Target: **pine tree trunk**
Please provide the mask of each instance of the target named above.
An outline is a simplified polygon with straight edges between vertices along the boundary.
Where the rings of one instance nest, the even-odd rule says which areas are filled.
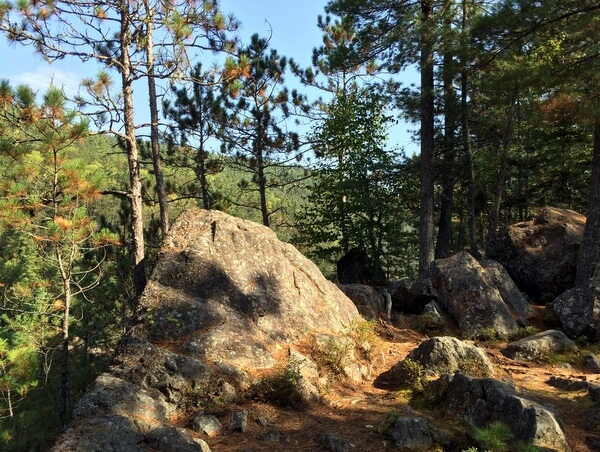
[[[590,187],[587,212],[587,219],[582,240],[579,251],[577,266],[575,286],[587,286],[592,279],[600,283],[600,118],[596,118],[594,130],[593,155]]]
[[[264,172],[264,163],[262,150],[257,153],[257,170],[258,182],[260,201],[260,206],[262,217],[262,221],[264,226],[270,227],[269,213],[268,208],[267,202],[266,185],[266,176]]]
[[[472,256],[478,260],[482,257],[479,251],[475,223],[476,218],[475,209],[475,176],[473,156],[471,143],[468,107],[468,77],[465,69],[461,75],[461,91],[462,127],[463,148],[464,148],[466,162],[468,191],[467,212],[470,250]]]
[[[421,68],[421,131],[420,135],[421,143],[420,168],[420,216],[419,239],[419,279],[426,279],[430,273],[430,266],[434,259],[434,67],[432,35],[432,4],[431,0],[421,2],[422,21],[420,70]]]
[[[453,68],[453,55],[450,50],[452,43],[446,42],[450,38],[446,37],[443,64],[444,110],[444,142],[442,172],[442,196],[440,210],[440,217],[435,252],[435,259],[448,256],[451,252],[452,232],[453,201],[455,180],[455,159],[456,153],[455,149],[456,111],[456,103],[453,79],[455,74]],[[446,10],[444,17],[445,36],[449,36],[451,25],[451,18]],[[449,2],[445,2],[445,9],[449,7]]]
[[[161,161],[159,137],[159,118],[157,100],[153,46],[153,17],[152,8],[147,1],[144,1],[148,17],[147,21],[149,24],[147,28],[146,43],[147,73],[150,116],[150,133],[152,156],[153,167],[160,214],[160,220],[162,235],[163,239],[168,232],[169,227],[168,204]]]
[[[139,154],[137,146],[134,118],[134,111],[131,66],[129,54],[131,47],[131,35],[129,27],[129,14],[127,1],[122,3],[120,44],[121,58],[121,72],[127,157],[129,169],[130,185],[131,222],[133,271],[133,280],[136,294],[139,298],[146,285],[144,232],[142,186],[140,176]]]

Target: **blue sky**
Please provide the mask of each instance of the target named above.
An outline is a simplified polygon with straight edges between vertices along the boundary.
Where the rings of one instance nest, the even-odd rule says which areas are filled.
[[[313,47],[319,46],[321,42],[321,34],[316,25],[318,15],[324,13],[325,0],[306,0],[302,1],[292,0],[221,0],[221,10],[226,13],[233,13],[242,23],[240,31],[243,43],[248,41],[252,34],[257,33],[262,37],[268,37],[272,32],[271,47],[277,49],[280,54],[296,59],[304,66],[309,66]],[[56,86],[63,86],[68,90],[78,86],[81,79],[93,75],[96,69],[92,66],[82,64],[78,60],[71,58],[49,64],[34,54],[32,47],[10,44],[2,37],[0,41],[0,59],[4,64],[0,65],[0,78],[10,80],[13,85],[26,84],[42,93],[52,81]]]
[[[225,13],[232,13],[242,22],[240,32],[242,44],[247,43],[252,34],[257,33],[262,37],[271,36],[270,46],[277,50],[279,54],[293,58],[305,68],[310,65],[313,48],[321,45],[322,39],[321,33],[316,25],[318,15],[325,15],[324,10],[327,0],[220,0],[221,10]],[[82,78],[94,75],[98,71],[94,65],[85,65],[75,59],[71,58],[49,64],[34,54],[32,47],[8,45],[0,36],[0,59],[4,64],[0,65],[0,79],[9,79],[13,85],[26,84],[41,93],[52,83],[56,86],[63,87],[69,95],[75,93]],[[402,123],[391,131],[391,145],[414,147],[410,142],[410,137],[406,132],[406,128],[414,128]],[[298,87],[290,73],[285,81],[294,87]],[[215,60],[210,54],[204,64],[208,65]]]

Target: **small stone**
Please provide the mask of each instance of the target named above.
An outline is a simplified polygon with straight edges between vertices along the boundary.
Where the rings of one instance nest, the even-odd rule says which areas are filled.
[[[259,415],[256,420],[258,424],[265,426],[269,424],[269,422],[267,418],[265,416]]]
[[[232,416],[232,420],[231,424],[230,429],[234,431],[238,431],[243,433],[246,432],[247,428],[248,410],[239,411],[233,412]]]
[[[271,429],[261,433],[258,437],[258,439],[265,442],[275,443],[279,443],[281,440],[281,435],[279,431],[272,429]]]
[[[197,432],[205,434],[209,436],[214,436],[221,430],[222,426],[218,419],[213,415],[205,413],[201,413],[193,419],[193,430]]]
[[[350,446],[348,442],[337,436],[330,434],[321,434],[318,438],[325,448],[334,452],[346,452],[349,450]]]

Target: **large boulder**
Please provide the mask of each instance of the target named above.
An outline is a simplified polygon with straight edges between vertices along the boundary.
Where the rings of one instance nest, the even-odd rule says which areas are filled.
[[[407,278],[392,282],[388,288],[388,292],[390,293],[394,309],[405,313],[414,314],[422,314],[425,308],[430,302],[434,302],[438,300],[438,295],[430,279],[414,282]]]
[[[360,284],[350,284],[348,285],[341,285],[339,286],[343,293],[354,302],[359,312],[365,319],[370,320],[378,319],[381,314],[386,312],[386,306],[384,296],[371,286]]]
[[[245,388],[259,378],[261,370],[274,368],[283,348],[321,332],[346,339],[352,324],[361,318],[355,305],[335,285],[324,278],[316,266],[290,245],[280,242],[271,230],[263,226],[226,215],[221,212],[196,209],[182,214],[173,225],[160,252],[150,279],[140,301],[139,313],[128,333],[122,340],[109,372],[98,378],[94,386],[76,405],[74,415],[76,419],[54,447],[55,451],[101,450],[89,446],[101,437],[106,450],[206,450],[189,431],[170,425],[173,412],[196,404],[190,397],[198,397],[198,388],[211,386],[210,391],[224,401],[236,398],[236,388]],[[159,444],[157,438],[172,438],[171,444]],[[118,442],[122,436],[128,444]],[[120,448],[111,444],[124,444]]]
[[[539,360],[544,360],[556,353],[564,353],[576,348],[574,342],[569,339],[563,332],[554,330],[547,330],[509,343],[502,353],[509,358],[528,361]]]
[[[499,291],[482,266],[471,256],[464,251],[451,257],[434,261],[432,265],[431,278],[433,285],[439,294],[441,303],[456,323],[463,338],[476,337],[488,331],[492,331],[501,336],[508,336],[517,331],[518,327],[513,315],[504,301]]]
[[[591,281],[587,286],[577,287],[569,290],[558,297],[552,302],[551,307],[565,334],[573,338],[585,336],[590,340],[596,341],[600,340],[600,281]]]
[[[440,336],[427,339],[409,353],[407,358],[420,364],[428,375],[441,375],[445,373],[451,373],[460,372],[471,375],[478,376],[490,376],[495,372],[492,364],[483,349],[467,343],[453,337],[445,336]],[[397,365],[402,368],[402,361]]]
[[[525,326],[528,318],[532,311],[531,306],[523,294],[518,288],[508,273],[501,264],[490,259],[481,261],[481,265],[490,279],[499,291],[503,300],[507,305],[511,311],[516,317],[521,326]]]
[[[489,241],[486,248],[486,257],[497,261],[503,265],[520,290],[535,300],[550,300],[567,290],[573,287],[576,267],[576,261],[586,219],[583,215],[571,210],[549,207],[545,207],[533,216],[530,220],[512,225],[508,229]]]
[[[490,378],[475,378],[459,373],[451,375],[447,374],[430,384],[428,390],[435,394],[445,408],[448,414],[470,420],[476,427],[484,428],[493,423],[499,422],[505,424],[511,432],[515,440],[533,444],[542,450],[555,451],[566,451],[570,450],[564,431],[562,420],[552,409],[520,396],[515,388],[506,382]]]

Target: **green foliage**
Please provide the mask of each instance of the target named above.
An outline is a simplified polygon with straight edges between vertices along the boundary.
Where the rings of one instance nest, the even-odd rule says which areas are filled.
[[[320,367],[326,371],[333,378],[340,378],[344,373],[344,369],[347,365],[348,359],[354,348],[354,341],[348,337],[332,337],[315,338],[315,342],[313,345],[313,355]]]
[[[265,377],[258,382],[253,389],[255,397],[261,400],[288,408],[301,407],[307,403],[302,395],[301,385],[300,387],[302,377],[300,373],[299,363],[295,362],[292,359],[286,366],[279,369],[273,374]]]
[[[425,370],[422,364],[409,358],[407,358],[398,364],[397,372],[400,382],[406,385],[417,393],[423,393],[427,382]]]
[[[479,447],[471,447],[463,452],[471,451],[500,452],[514,451],[517,452],[534,452],[539,451],[539,448],[532,444],[525,443],[520,441],[512,441],[513,435],[509,428],[504,424],[500,422],[495,422],[484,428],[475,428],[473,436]]]
[[[522,339],[526,337],[528,337],[538,333],[539,329],[532,325],[528,325],[530,326],[521,327],[514,333],[510,335],[509,340],[510,341],[514,341]]]
[[[362,321],[357,321],[352,324],[350,336],[357,345],[358,349],[364,356],[367,360],[371,358],[371,350],[374,344],[378,339],[378,335],[375,329],[377,322],[376,320],[360,320]]]
[[[235,397],[223,390],[221,381],[216,378],[211,378],[206,381],[195,385],[195,387],[186,391],[184,395],[187,404],[193,408],[214,413],[222,412],[228,409],[234,401]]]
[[[371,259],[375,275],[381,267],[391,267],[391,262],[384,262],[387,255],[383,250],[390,250],[390,256],[397,249],[395,245],[404,237],[397,231],[408,232],[411,228],[400,220],[404,208],[400,196],[401,178],[392,178],[391,174],[398,164],[396,153],[384,147],[391,118],[385,115],[386,101],[371,88],[340,94],[327,107],[328,117],[314,129],[315,151],[321,160],[314,172],[314,182],[304,211],[299,218],[298,233],[295,242],[307,248],[310,256],[319,261],[337,259],[351,248],[364,249]]]

